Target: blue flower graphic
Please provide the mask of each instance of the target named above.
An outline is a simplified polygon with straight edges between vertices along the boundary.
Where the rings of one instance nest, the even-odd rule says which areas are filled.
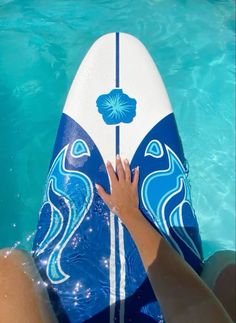
[[[122,89],[113,89],[110,93],[101,95],[98,98],[96,102],[98,108],[98,112],[103,115],[102,116],[106,124],[111,125],[118,124],[122,122],[125,123],[131,123],[136,114],[136,100],[123,93]]]

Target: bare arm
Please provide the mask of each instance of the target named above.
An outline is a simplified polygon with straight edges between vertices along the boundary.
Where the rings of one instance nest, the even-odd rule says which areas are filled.
[[[155,294],[161,306],[165,319],[169,322],[181,323],[185,322],[216,323],[221,323],[232,322],[223,307],[214,295],[191,268],[177,253],[168,243],[150,224],[143,216],[138,208],[138,199],[137,190],[139,170],[135,170],[133,182],[131,180],[130,168],[127,160],[124,161],[124,168],[119,157],[116,160],[117,176],[111,164],[108,161],[107,168],[111,184],[111,194],[107,194],[101,186],[96,185],[99,194],[104,201],[113,212],[119,216],[123,223],[129,231],[139,251],[142,260]]]

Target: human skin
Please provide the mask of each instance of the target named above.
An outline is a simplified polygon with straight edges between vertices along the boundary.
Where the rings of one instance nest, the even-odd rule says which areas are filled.
[[[232,322],[215,296],[188,265],[157,232],[142,215],[138,208],[138,197],[137,190],[139,170],[135,170],[134,178],[132,182],[128,161],[125,162],[123,167],[120,159],[117,159],[117,176],[111,164],[106,165],[111,181],[111,194],[107,194],[100,185],[96,186],[100,195],[108,205],[112,211],[118,215],[129,231],[137,246],[156,296],[161,306],[167,322],[188,323],[188,322],[217,323]],[[52,309],[45,285],[37,270],[31,255],[24,251],[20,250],[5,249],[0,251],[0,322],[15,323],[54,323],[58,322],[55,314]],[[216,285],[219,296],[222,292],[219,287],[225,287],[225,281],[224,276],[220,276],[221,284]],[[228,286],[233,281],[228,277]],[[227,271],[227,277],[231,273]]]
[[[50,304],[49,298],[46,289],[45,285],[40,276],[36,268],[33,260],[30,254],[22,250],[2,249],[4,250],[0,250],[0,323],[58,323],[58,322]]]
[[[155,230],[142,214],[138,207],[139,203],[137,190],[139,174],[139,169],[135,168],[133,180],[131,180],[131,175],[129,163],[127,159],[122,162],[119,156],[117,156],[116,163],[116,173],[110,161],[107,164],[107,171],[110,179],[111,189],[111,194],[109,194],[98,184],[95,184],[99,195],[108,206],[112,212],[116,214],[129,231],[137,247],[154,292],[160,304],[165,320],[169,323],[197,322],[206,323],[221,323],[232,322],[222,305],[213,293],[193,270],[179,255],[159,233]]]

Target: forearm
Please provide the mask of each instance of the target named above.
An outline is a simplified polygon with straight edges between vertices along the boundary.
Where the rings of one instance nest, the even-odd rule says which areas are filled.
[[[150,224],[144,217],[138,209],[134,209],[132,212],[132,215],[130,214],[124,217],[127,220],[123,221],[123,222],[131,235],[139,251],[143,263],[146,271],[156,258],[156,257],[162,237]]]
[[[221,305],[211,291],[205,285],[198,276],[167,242],[161,236],[150,224],[143,216],[137,208],[133,213],[125,216],[125,224],[131,235],[139,251],[142,260],[155,294],[160,304],[167,322],[193,322],[222,323],[231,321]]]
[[[160,304],[167,322],[179,322],[222,323],[231,322],[221,305],[207,287],[202,283],[200,279],[193,271],[161,236],[142,215],[138,208],[138,196],[137,192],[139,172],[138,167],[135,170],[132,182],[128,160],[124,160],[124,168],[118,155],[116,162],[116,174],[111,163],[107,162],[107,169],[111,184],[111,194],[106,193],[100,185],[96,184],[97,189],[99,194],[112,211],[118,215],[128,229],[136,244],[156,296]]]

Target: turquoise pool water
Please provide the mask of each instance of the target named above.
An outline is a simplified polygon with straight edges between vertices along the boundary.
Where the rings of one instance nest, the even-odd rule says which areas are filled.
[[[234,65],[235,55],[234,38],[235,34],[234,1],[186,0],[124,0],[120,1],[97,0],[57,0],[49,2],[45,0],[30,1],[18,0],[0,0],[0,100],[1,104],[0,125],[0,206],[1,214],[0,237],[0,247],[15,246],[30,248],[37,221],[38,212],[42,199],[45,180],[60,116],[68,90],[78,67],[84,55],[96,38],[107,32],[120,31],[128,32],[138,37],[145,45],[153,57],[164,79],[176,116],[186,155],[190,165],[190,175],[192,187],[192,197],[200,227],[205,257],[220,249],[235,249],[235,188],[234,183],[235,173],[235,114],[234,110],[235,94],[234,90],[235,82]]]

